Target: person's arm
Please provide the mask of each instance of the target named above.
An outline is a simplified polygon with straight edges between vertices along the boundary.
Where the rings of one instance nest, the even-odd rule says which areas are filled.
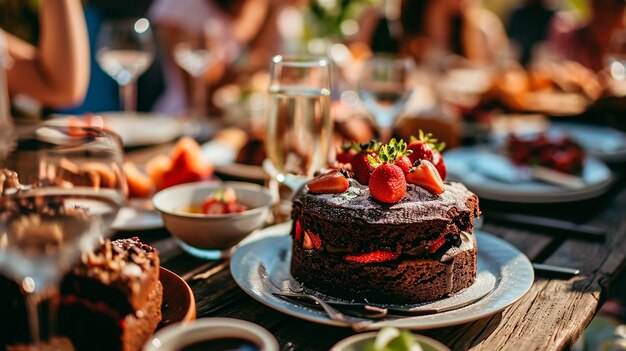
[[[267,15],[269,6],[269,0],[244,0],[240,10],[233,22],[233,33],[235,38],[239,44],[247,45],[257,34],[262,27]]]
[[[87,30],[81,5],[79,0],[43,0],[40,12],[40,34],[39,47],[37,48],[11,35],[7,35],[7,46],[12,65],[7,71],[9,91],[13,93],[21,93],[32,97],[40,101],[45,105],[56,107],[64,107],[74,105],[81,102],[86,92],[89,79],[89,46]]]

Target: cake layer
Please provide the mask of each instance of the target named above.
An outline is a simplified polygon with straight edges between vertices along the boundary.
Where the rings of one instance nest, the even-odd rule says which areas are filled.
[[[157,251],[148,245],[141,243],[138,238],[134,238],[111,241],[105,241],[94,250],[83,255],[82,262],[71,271],[64,279],[61,285],[61,291],[62,295],[76,296],[82,299],[87,299],[93,302],[104,302],[112,308],[124,315],[141,310],[158,283],[160,265]]]
[[[346,261],[343,254],[331,254],[321,250],[307,250],[295,241],[293,245],[291,268],[292,276],[307,287],[327,295],[348,300],[361,301],[365,300],[375,303],[388,303],[407,304],[438,299],[459,291],[473,284],[476,276],[476,243],[472,236],[463,232],[463,242],[460,247],[455,247],[446,251],[439,260],[401,255],[396,259],[386,262],[363,264]]]
[[[86,299],[81,299],[74,296],[62,296],[59,312],[59,333],[70,338],[76,350],[138,351],[154,331],[161,319],[161,306],[163,290],[161,283],[157,282],[156,286],[148,295],[143,308],[127,315],[121,314],[116,310],[101,302],[95,303]]]
[[[292,219],[298,222],[301,228],[309,230],[320,237],[323,248],[330,252],[340,251],[351,252],[369,252],[379,250],[391,251],[397,253],[414,253],[428,247],[443,234],[459,234],[463,232],[473,232],[474,218],[479,215],[478,198],[461,184],[453,182],[444,185],[445,192],[440,195],[435,195],[420,187],[411,184],[407,184],[407,193],[399,202],[391,205],[382,203],[371,198],[368,188],[351,179],[349,190],[341,194],[311,194],[306,187],[301,188],[294,197]],[[294,225],[292,235],[296,234]]]

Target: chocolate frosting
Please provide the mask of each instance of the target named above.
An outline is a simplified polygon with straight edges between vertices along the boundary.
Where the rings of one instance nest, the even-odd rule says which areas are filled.
[[[408,224],[436,220],[449,219],[451,210],[455,209],[461,211],[478,211],[477,208],[470,208],[467,204],[468,200],[476,196],[472,193],[461,183],[451,182],[444,185],[445,191],[440,195],[435,195],[420,187],[412,184],[407,184],[407,192],[399,202],[394,204],[381,203],[370,196],[369,188],[360,184],[351,178],[350,185],[346,192],[339,194],[312,194],[305,185],[294,195],[294,202],[296,206],[316,212],[322,217],[335,222],[345,218],[345,210],[349,211],[351,219],[370,224]]]

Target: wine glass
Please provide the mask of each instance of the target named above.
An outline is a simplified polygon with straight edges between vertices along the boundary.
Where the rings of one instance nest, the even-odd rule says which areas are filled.
[[[155,49],[149,21],[145,18],[118,19],[105,22],[100,29],[96,43],[97,47],[96,59],[101,68],[120,85],[120,98],[124,112],[132,112],[136,110],[136,79],[147,70],[154,58]]]
[[[330,113],[330,62],[325,58],[291,58],[278,55],[272,58],[270,70],[269,103],[266,118],[266,150],[268,159],[264,163],[264,167],[269,174],[274,176],[277,181],[286,185],[293,189],[312,177],[316,171],[327,164],[332,132],[332,121]]]
[[[203,117],[207,115],[207,106],[206,95],[207,87],[204,77],[210,65],[220,58],[222,54],[220,43],[220,39],[221,27],[218,22],[208,21],[198,30],[194,31],[190,29],[182,32],[182,41],[174,46],[174,59],[179,66],[190,75],[193,81],[192,110],[193,117]]]
[[[620,29],[622,30],[616,30],[611,36],[607,52],[606,59],[610,81],[610,87],[613,94],[620,96],[626,95],[626,30]]]
[[[85,250],[92,248],[101,237],[108,234],[111,223],[125,200],[127,189],[122,167],[122,148],[120,138],[111,132],[95,127],[85,127],[49,124],[37,126],[16,136],[16,142],[6,157],[0,159],[0,272],[17,282],[25,296],[32,343],[42,347],[41,335],[54,335],[54,326],[50,324],[48,332],[40,330],[41,320],[39,303],[57,295],[60,280]],[[55,315],[49,315],[49,321],[55,321]],[[50,308],[49,313],[53,314],[54,309]]]
[[[373,116],[379,131],[379,136],[382,142],[387,142],[391,139],[393,126],[397,117],[402,111],[406,102],[410,96],[413,90],[411,82],[411,78],[414,67],[413,61],[409,58],[400,58],[391,56],[379,55],[371,58],[365,62],[364,67],[359,79],[358,86],[359,95],[368,110]]]

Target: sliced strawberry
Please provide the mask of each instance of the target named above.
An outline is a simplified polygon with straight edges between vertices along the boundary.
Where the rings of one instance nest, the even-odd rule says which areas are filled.
[[[224,204],[225,208],[225,213],[240,213],[248,209],[247,208],[247,207],[239,203],[235,202],[229,202],[231,203]]]
[[[203,204],[202,210],[204,214],[225,214],[226,212],[225,205],[214,199],[208,201]]]
[[[435,241],[430,245],[428,249],[428,253],[432,255],[433,254],[437,252],[446,242],[446,239],[445,234],[443,234],[439,236],[436,241]]]
[[[408,156],[402,156],[395,161],[396,165],[401,168],[404,173],[408,172],[411,168],[412,167],[412,163]]]
[[[378,250],[373,252],[357,255],[347,255],[343,258],[349,262],[364,264],[374,263],[378,263],[392,260],[396,259],[399,255],[393,252],[385,251]]]
[[[349,187],[349,183],[346,177],[339,171],[334,170],[315,178],[308,183],[307,187],[311,193],[318,194],[327,194],[342,193],[346,191]]]
[[[373,198],[384,203],[395,203],[401,200],[406,192],[406,182],[404,174],[401,168],[391,163],[384,163],[375,169],[370,178],[369,187],[370,193]]]
[[[438,195],[444,192],[444,185],[440,175],[436,168],[430,161],[422,160],[419,165],[411,169],[406,175],[406,180],[408,183],[415,184],[425,189],[434,194]]]
[[[304,249],[313,249],[317,250],[321,248],[321,240],[319,236],[309,230],[305,230],[307,231],[304,231],[303,246]]]
[[[296,220],[295,223],[295,228],[294,237],[295,241],[299,241],[301,239],[302,235],[302,228],[300,223],[299,220]]]

